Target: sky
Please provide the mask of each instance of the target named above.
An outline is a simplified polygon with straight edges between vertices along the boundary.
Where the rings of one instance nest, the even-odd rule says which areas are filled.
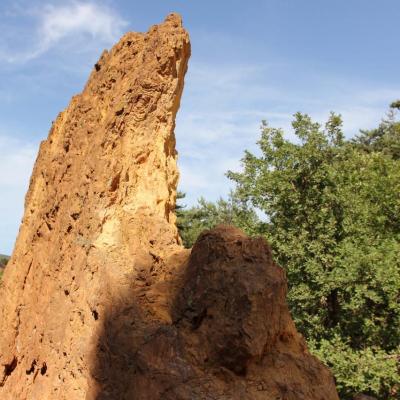
[[[323,124],[331,110],[342,114],[346,136],[354,136],[359,130],[375,127],[384,116],[390,102],[400,97],[400,59],[398,25],[400,18],[400,0],[247,0],[179,1],[157,0],[138,1],[132,0],[62,0],[1,0],[0,7],[0,253],[11,254],[22,217],[24,198],[40,141],[45,140],[52,122],[68,104],[71,96],[81,91],[92,68],[103,50],[111,47],[125,31],[147,31],[151,25],[161,22],[171,12],[179,12],[191,37],[192,53],[176,127],[177,145],[181,175],[179,189],[186,193],[186,205],[194,205],[200,196],[213,201],[227,195],[232,185],[225,176],[227,170],[241,170],[240,160],[245,149],[257,152],[260,121],[266,119],[271,126],[284,128],[288,137],[293,137],[290,122],[295,111],[305,112]]]

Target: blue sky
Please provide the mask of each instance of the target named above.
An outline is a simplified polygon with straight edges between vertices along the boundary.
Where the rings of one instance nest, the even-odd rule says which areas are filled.
[[[240,159],[245,148],[254,150],[259,134],[260,121],[265,118],[273,125],[285,128],[290,137],[290,117],[297,111],[307,112],[318,121],[324,122],[331,109],[342,114],[347,136],[353,135],[361,128],[371,128],[378,124],[390,102],[400,97],[400,61],[398,23],[400,19],[400,2],[396,0],[288,0],[158,1],[110,0],[90,1],[2,0],[0,6],[0,149],[1,153],[0,184],[0,253],[9,254],[12,250],[22,215],[24,198],[39,142],[46,138],[52,121],[60,111],[66,107],[72,95],[80,92],[93,65],[104,48],[109,48],[126,30],[145,31],[173,11],[181,13],[192,40],[192,54],[176,130],[181,176],[180,189],[187,193],[187,204],[193,204],[200,195],[213,200],[228,193],[230,184],[224,175],[227,170],[240,168]]]

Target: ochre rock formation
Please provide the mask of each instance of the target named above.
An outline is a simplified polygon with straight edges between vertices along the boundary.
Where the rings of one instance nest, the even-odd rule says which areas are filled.
[[[92,400],[113,399],[117,400],[276,399],[338,400],[331,374],[318,360],[310,355],[301,336],[297,333],[286,305],[286,282],[283,270],[272,261],[270,249],[263,239],[249,239],[234,227],[221,227],[202,233],[192,251],[181,248],[174,213],[178,177],[174,132],[175,117],[178,109],[190,50],[189,38],[178,16],[174,14],[145,33],[128,33],[108,52],[103,53],[84,89],[57,118],[46,141],[41,145],[26,198],[24,217],[12,257],[7,267],[1,289],[0,320],[0,399],[5,400]]]

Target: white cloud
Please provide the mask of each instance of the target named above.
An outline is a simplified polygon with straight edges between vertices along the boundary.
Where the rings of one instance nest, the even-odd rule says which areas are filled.
[[[97,43],[110,44],[119,38],[127,24],[127,22],[113,10],[107,7],[92,2],[74,1],[66,5],[58,6],[46,4],[39,11],[35,11],[31,16],[35,18],[37,22],[34,31],[30,35],[33,39],[32,43],[29,43],[28,50],[19,52],[7,51],[3,50],[0,56],[9,62],[25,62],[38,57],[60,44],[66,41],[71,41],[75,45],[76,51],[81,51],[81,49],[87,47],[90,42]],[[14,48],[11,44],[7,48]]]
[[[182,108],[178,116],[176,133],[181,173],[180,189],[187,193],[187,204],[192,205],[200,195],[212,200],[227,194],[231,184],[225,176],[227,169],[238,170],[244,149],[256,150],[256,142],[259,137],[259,127],[261,119],[267,119],[271,126],[283,128],[290,137],[292,114],[297,111],[307,112],[316,120],[324,124],[331,110],[342,114],[345,130],[350,137],[361,128],[372,128],[378,124],[389,103],[398,97],[399,89],[378,87],[370,82],[356,82],[350,77],[334,77],[321,73],[313,75],[301,70],[293,78],[283,64],[255,64],[241,65],[216,63],[212,56],[209,62],[194,61],[190,63],[182,103]],[[88,45],[98,53],[99,46],[114,42],[122,32],[126,23],[121,17],[110,9],[93,2],[74,1],[60,6],[44,6],[36,16],[36,27],[33,32],[34,44],[28,44],[33,50],[13,55],[13,61],[26,61],[52,50],[58,51],[57,58],[62,58],[63,49],[71,47],[75,52],[86,51]],[[17,222],[22,214],[23,200],[36,151],[36,145],[27,145],[0,136],[0,150],[3,154],[0,175],[0,186],[5,194],[0,200],[0,206],[3,211],[0,221],[0,253],[9,251],[8,237],[15,238]],[[67,51],[68,60],[62,59],[57,68],[75,67]]]
[[[270,126],[283,128],[288,138],[294,138],[291,123],[294,113],[298,111],[309,113],[313,119],[324,125],[331,110],[341,114],[344,121],[344,130],[348,138],[358,133],[360,129],[369,129],[378,125],[390,102],[397,98],[400,91],[395,88],[382,88],[368,82],[356,82],[346,77],[333,77],[321,74],[317,77],[304,77],[305,85],[309,85],[308,89],[301,86],[294,88],[282,78],[278,79],[272,75],[281,66],[267,65],[222,65],[191,63],[189,67],[181,109],[178,115],[176,133],[180,161],[181,179],[179,184],[180,190],[186,192],[186,202],[190,205],[195,203],[200,195],[213,200],[228,193],[232,183],[224,176],[228,169],[240,171],[240,160],[245,149],[258,153],[256,142],[260,135],[259,125],[262,119],[267,119]]]

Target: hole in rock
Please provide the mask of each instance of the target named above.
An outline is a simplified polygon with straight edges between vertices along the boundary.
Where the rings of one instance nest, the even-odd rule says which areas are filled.
[[[149,253],[153,259],[153,261],[157,263],[161,260],[160,256],[157,255],[151,252],[149,252]]]
[[[65,289],[64,292],[64,293],[67,297],[70,293],[69,290]]]
[[[4,372],[5,376],[10,376],[17,366],[18,362],[17,358],[14,356],[13,360],[9,364],[5,364],[4,368]]]
[[[44,362],[40,370],[41,375],[45,375],[45,374],[47,370],[47,366],[45,362]]]
[[[71,217],[75,220],[77,220],[79,218],[80,214],[81,213],[75,213],[71,214]]]
[[[113,192],[118,189],[120,181],[120,173],[119,173],[112,179],[110,187],[110,191]]]
[[[37,365],[36,360],[33,360],[33,361],[29,370],[26,370],[26,374],[28,375],[32,374],[35,371],[36,363]]]
[[[100,64],[96,63],[94,66],[96,71],[98,71],[96,72],[100,71],[101,67]]]
[[[94,319],[97,320],[98,320],[99,316],[98,312],[96,311],[98,310],[92,310],[92,314]]]
[[[193,330],[197,330],[201,325],[204,319],[207,315],[207,308],[204,308],[199,314],[194,316],[191,321],[192,323],[192,328]]]

